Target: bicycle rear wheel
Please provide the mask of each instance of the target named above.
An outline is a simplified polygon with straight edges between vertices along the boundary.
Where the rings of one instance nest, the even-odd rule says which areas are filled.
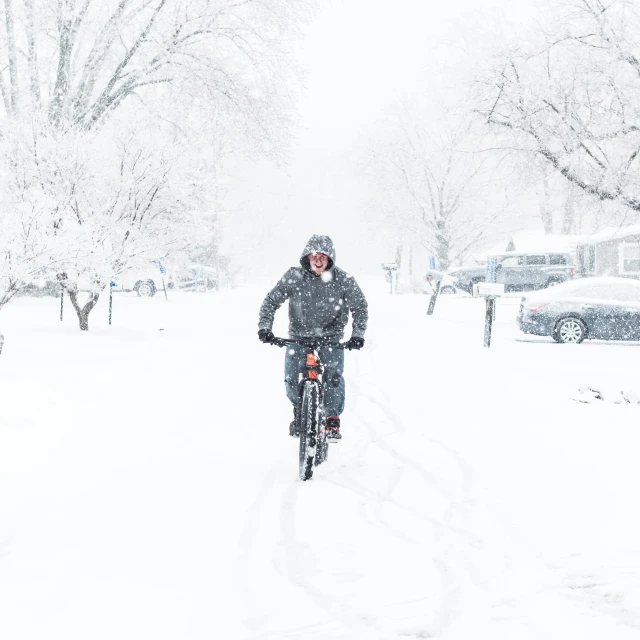
[[[316,466],[325,462],[328,458],[329,443],[327,442],[325,429],[324,428],[325,420],[323,407],[319,412],[318,423],[317,450],[315,457],[314,464]]]
[[[314,460],[316,456],[318,437],[319,415],[319,387],[317,383],[308,381],[305,385],[302,393],[300,423],[299,462],[299,473],[301,480],[305,481],[311,478],[313,474]]]
[[[326,440],[319,436],[318,439],[317,451],[314,462],[315,467],[324,462],[328,459],[328,455],[329,445]]]

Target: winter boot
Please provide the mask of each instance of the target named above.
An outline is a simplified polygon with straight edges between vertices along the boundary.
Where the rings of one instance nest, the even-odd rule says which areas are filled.
[[[335,443],[340,442],[342,437],[340,431],[340,420],[339,416],[328,416],[325,422],[325,428],[326,438],[327,442],[331,443]]]

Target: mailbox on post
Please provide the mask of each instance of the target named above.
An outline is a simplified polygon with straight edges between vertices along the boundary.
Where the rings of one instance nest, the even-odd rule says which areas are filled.
[[[504,284],[491,283],[485,282],[481,282],[473,285],[472,295],[475,297],[493,297],[493,298],[502,296],[504,293]]]
[[[382,263],[382,268],[386,273],[390,283],[390,294],[394,294],[396,290],[396,284],[398,265],[394,262],[390,263]]]
[[[495,313],[495,300],[504,294],[504,284],[500,284],[489,282],[482,282],[477,284],[473,285],[472,294],[475,297],[484,297],[486,301],[484,340],[484,346],[489,348],[491,342],[492,324]]]

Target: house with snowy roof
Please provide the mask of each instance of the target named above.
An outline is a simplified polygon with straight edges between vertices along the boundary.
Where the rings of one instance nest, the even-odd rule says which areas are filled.
[[[580,274],[584,276],[618,276],[636,278],[640,278],[640,225],[609,227],[583,238],[576,248],[577,267]]]

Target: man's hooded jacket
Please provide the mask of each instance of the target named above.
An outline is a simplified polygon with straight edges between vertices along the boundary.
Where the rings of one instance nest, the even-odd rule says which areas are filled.
[[[353,336],[363,338],[368,318],[368,309],[366,299],[354,278],[336,266],[336,256],[332,240],[327,236],[313,235],[304,248],[300,261],[301,267],[291,267],[265,298],[260,309],[259,328],[271,330],[276,312],[288,298],[289,302],[289,335],[292,339],[311,338],[332,338],[342,340],[350,311],[353,316]],[[328,256],[329,260],[328,268],[319,276],[311,270],[309,259],[310,253],[322,253]]]

